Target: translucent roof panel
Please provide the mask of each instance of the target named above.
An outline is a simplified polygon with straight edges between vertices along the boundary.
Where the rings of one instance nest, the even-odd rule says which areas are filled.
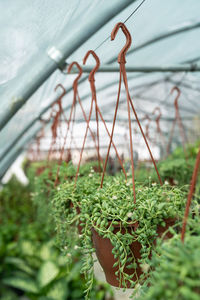
[[[0,80],[1,116],[15,105],[15,101],[18,96],[18,91],[29,90],[37,78],[30,76],[37,66],[41,64],[41,73],[46,71],[43,62],[48,56],[47,52],[50,48],[55,47],[62,52],[67,42],[81,38],[81,34],[91,18],[103,19],[106,11],[119,5],[120,1],[78,0],[71,1],[63,0],[54,1],[48,0],[41,1],[37,0],[29,2],[24,0],[6,1],[0,1],[0,9],[3,13],[0,20],[0,35],[1,39],[0,56]],[[132,45],[127,54],[127,67],[146,66],[159,66],[182,65],[187,62],[193,61],[198,62],[200,58],[200,23],[199,19],[200,1],[196,0],[170,0],[166,1],[154,0],[146,0],[136,13],[127,20],[126,25],[132,36]],[[182,117],[191,120],[200,114],[199,90],[200,82],[199,73],[146,73],[128,73],[130,92],[133,97],[136,108],[141,119],[145,114],[150,114],[156,106],[160,106],[163,114],[162,122],[167,133],[168,125],[167,118],[172,120],[174,115],[173,98],[169,92],[174,85],[180,86],[181,90],[180,108]],[[115,40],[111,42],[109,37],[114,25],[119,21],[124,22],[142,1],[127,1],[127,6],[109,21],[102,24],[101,28],[94,33],[70,54],[65,58],[68,64],[75,60],[81,64],[85,53],[90,49],[96,50],[102,65],[109,65],[115,67],[115,72],[111,73],[97,73],[96,82],[98,101],[106,119],[111,120],[116,99],[119,75],[116,68],[119,68],[117,61],[117,55],[126,41],[120,29]],[[66,75],[52,69],[47,78],[22,107],[11,119],[1,131],[0,148],[0,157],[7,152],[9,146],[15,147],[17,141],[23,137],[23,132],[27,134],[31,127],[39,124],[38,119],[42,111],[48,116],[50,107],[62,90],[54,91],[56,84],[61,83],[66,87],[67,94],[63,100],[63,106],[69,111],[73,96],[72,89],[72,83],[76,75]],[[85,109],[88,113],[91,98],[90,87],[87,78],[87,74],[83,74],[84,81],[80,84],[79,89],[80,95],[84,102]],[[125,104],[122,100],[120,116],[127,119],[125,112]],[[87,66],[94,67],[94,60],[90,57],[87,62]],[[77,109],[77,116],[81,119],[81,111]],[[122,88],[122,99],[126,99]]]

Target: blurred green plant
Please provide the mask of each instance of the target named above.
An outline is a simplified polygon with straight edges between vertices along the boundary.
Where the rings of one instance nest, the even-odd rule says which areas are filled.
[[[193,170],[196,158],[200,144],[200,141],[197,141],[193,144],[188,144],[185,148],[185,152],[183,147],[177,147],[168,157],[161,161],[157,164],[159,172],[163,182],[165,181],[169,182],[169,184],[178,186],[189,185],[191,180]],[[158,182],[158,178],[156,173],[152,166],[153,165],[148,166],[144,163],[138,166],[135,171],[135,175],[136,181],[141,182],[147,185],[150,182]],[[197,185],[197,191],[199,192],[200,179]]]
[[[81,266],[80,251],[75,249],[74,259],[71,264],[66,264],[67,259],[55,245],[54,230],[54,224],[50,224],[47,220],[47,210],[46,217],[42,223],[38,221],[37,212],[37,207],[32,203],[30,195],[32,191],[30,186],[26,187],[22,185],[13,177],[8,184],[6,184],[0,192],[0,293],[0,300],[9,300],[22,299],[25,295],[26,299],[37,300],[62,300],[73,299],[80,300],[84,298],[84,292],[86,283],[83,277],[80,273]],[[96,281],[92,291],[92,299],[103,300],[112,298],[112,293],[106,284],[102,284]],[[43,200],[43,210],[46,211],[46,204]]]
[[[175,185],[181,185],[190,184],[191,179],[194,166],[196,158],[200,144],[200,141],[197,141],[193,144],[187,144],[184,150],[183,147],[178,147],[164,160],[159,163],[158,166],[160,174],[163,180],[166,180],[170,182],[170,184]]]
[[[200,242],[199,229],[198,231],[198,236],[195,235],[187,234],[184,244],[181,242],[180,235],[176,235],[171,239],[159,244],[156,248],[149,263],[151,270],[150,275],[146,283],[141,292],[141,297],[137,300],[166,300],[170,299],[177,300],[200,300],[200,262],[199,258],[200,248]],[[198,228],[199,226],[199,219],[198,221]]]

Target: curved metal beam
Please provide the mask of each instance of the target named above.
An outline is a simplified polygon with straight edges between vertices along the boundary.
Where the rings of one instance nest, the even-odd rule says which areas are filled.
[[[85,19],[84,27],[81,22],[79,25],[71,34],[59,40],[53,51],[59,53],[58,57],[57,62],[49,57],[52,56],[52,52],[48,57],[49,53],[44,53],[42,58],[38,59],[38,54],[33,59],[31,56],[30,66],[31,66],[21,79],[16,89],[12,95],[6,95],[7,101],[5,101],[10,103],[5,110],[0,111],[0,131],[15,114],[26,102],[32,95],[46,80],[59,66],[62,62],[66,59],[78,48],[109,21],[124,9],[136,0],[122,0],[124,1],[117,0],[114,6],[112,1],[108,1],[106,5],[102,6],[102,10],[97,12],[96,14],[91,14],[90,18]],[[27,71],[27,65],[26,68]]]

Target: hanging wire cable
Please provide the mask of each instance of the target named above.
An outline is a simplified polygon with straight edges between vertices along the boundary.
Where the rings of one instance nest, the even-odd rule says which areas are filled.
[[[143,0],[136,8],[127,18],[123,23],[126,23],[137,11],[143,4],[146,0]]]
[[[125,20],[123,23],[125,24],[138,10],[143,4],[146,0],[143,0],[135,9]],[[98,46],[93,50],[95,51],[99,49],[104,43],[110,39],[110,34],[108,37],[99,44],[99,46]]]

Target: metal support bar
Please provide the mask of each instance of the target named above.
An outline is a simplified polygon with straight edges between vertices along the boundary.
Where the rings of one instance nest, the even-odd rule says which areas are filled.
[[[174,118],[166,117],[161,117],[160,121],[165,121],[170,122],[174,121]],[[128,119],[126,118],[119,117],[121,118],[117,118],[117,121],[122,122],[126,122],[127,124]],[[77,122],[75,123],[85,123],[85,119],[79,119],[75,121]],[[190,117],[189,117],[182,117],[182,120],[188,120],[190,121],[194,119]],[[142,122],[147,120],[147,118],[145,117],[143,117],[139,119],[141,123]],[[112,120],[110,119],[106,119],[106,118],[104,119],[106,123],[107,123],[111,122],[112,124]],[[97,119],[91,118],[91,121],[95,121]],[[134,118],[132,121],[133,122],[137,122]],[[64,122],[65,122],[64,118],[63,120],[60,120]],[[150,115],[151,117],[151,114]],[[153,122],[153,119],[152,120]]]
[[[46,80],[58,67],[59,63],[52,59],[45,52],[42,58],[38,60],[38,53],[29,61],[28,66],[26,65],[24,69],[27,70],[24,75],[20,80],[17,87],[12,95],[5,95],[9,104],[5,110],[0,111],[0,129],[2,129],[16,112],[22,107],[31,96]],[[122,0],[124,1],[117,0],[114,6],[112,1],[108,2],[105,6],[102,6],[102,9],[95,14],[91,14],[90,18],[87,18],[84,23],[80,23],[78,27],[70,34],[63,38],[63,37],[57,42],[56,49],[61,53],[60,60],[66,59],[78,48],[109,21],[115,16],[129,5],[133,3],[133,0]]]
[[[150,66],[127,66],[126,69],[127,72],[146,72],[144,73],[151,72],[200,72],[200,65],[195,63],[191,63],[193,64],[183,65],[164,65],[158,66],[154,65]],[[119,72],[119,66],[112,66],[102,65],[98,70],[98,72]],[[82,66],[83,72],[88,73],[90,73],[93,68],[93,67]]]

